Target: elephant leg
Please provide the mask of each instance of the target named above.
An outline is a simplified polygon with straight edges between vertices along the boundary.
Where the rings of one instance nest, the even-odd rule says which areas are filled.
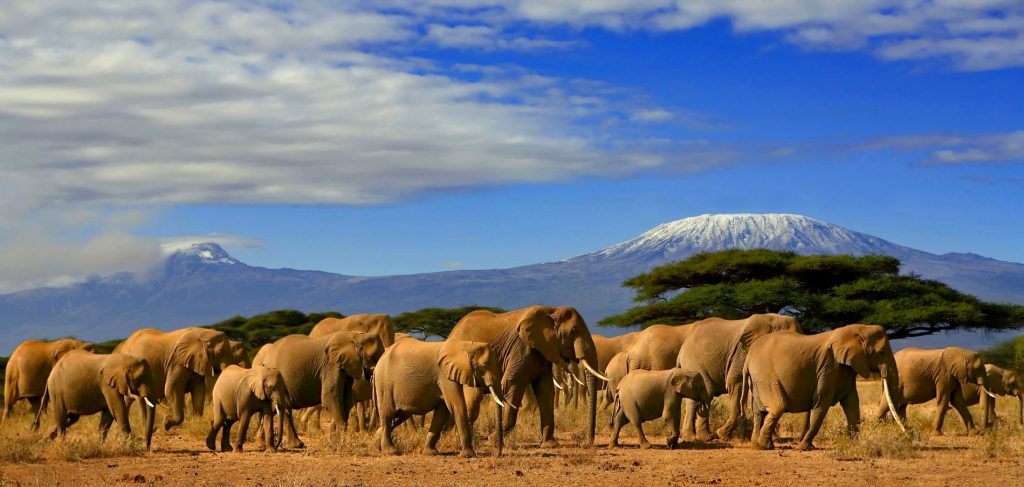
[[[629,418],[630,422],[634,424],[638,436],[639,442],[639,447],[642,449],[647,449],[651,447],[651,446],[643,430],[642,421],[638,418]]]
[[[66,419],[63,423],[63,428],[60,429],[60,436],[64,436],[67,429],[71,427],[73,424],[77,423],[80,418],[80,416],[76,414],[71,413],[67,413]]]
[[[975,425],[967,404],[961,393],[954,393],[951,399],[952,406],[960,415],[964,423],[968,435],[980,432],[978,428]]]
[[[546,448],[553,448],[559,446],[554,434],[554,395],[555,389],[551,374],[541,374],[541,377],[533,383],[533,391],[537,401],[540,420],[541,436],[542,440],[541,447]],[[509,431],[512,425],[505,429]]]
[[[763,416],[763,420],[759,419],[759,421],[763,421],[760,428],[754,428],[758,435],[753,443],[754,449],[773,449],[774,445],[773,436],[774,438],[775,429],[782,414],[781,410],[769,409],[766,415],[763,411],[757,414]]]
[[[445,426],[448,421],[449,415],[449,408],[443,403],[435,407],[423,451],[423,453],[430,455],[436,455],[439,453],[435,447]]]
[[[696,430],[696,421],[697,411],[696,402],[689,399],[683,400],[683,405],[685,412],[683,419],[682,430],[681,435],[684,440],[689,441],[693,441],[697,439]]]
[[[442,382],[442,394],[447,408],[454,420],[455,426],[461,442],[461,449],[460,456],[464,458],[469,458],[475,456],[475,452],[472,443],[472,428],[468,420],[467,410],[463,393],[463,387],[458,383],[451,381]],[[437,419],[433,419],[431,425],[432,429]],[[437,413],[435,410],[435,418]]]
[[[936,405],[936,414],[933,425],[933,435],[939,436],[943,435],[942,431],[945,415],[950,403],[950,394],[945,392],[940,392],[937,398]]]
[[[41,396],[37,397],[31,397],[27,399],[30,405],[31,416],[34,417],[38,414],[42,404],[42,397]]]
[[[986,402],[984,406],[983,426],[986,428],[990,428],[995,425],[996,417],[995,410],[996,404],[996,400],[993,398],[989,398]]]
[[[198,376],[191,381],[189,390],[192,406],[192,414],[198,417],[202,417],[204,413],[204,409],[206,397],[206,377],[202,376]]]
[[[739,423],[742,410],[740,402],[741,398],[739,392],[740,388],[738,383],[735,388],[731,389],[733,392],[725,394],[727,410],[727,416],[726,421],[717,431],[718,438],[726,439],[730,437],[734,434],[736,427]]]
[[[696,408],[696,420],[697,440],[705,442],[719,438],[715,433],[711,432],[709,423],[710,407],[707,408],[704,408],[705,412],[701,414],[701,408]],[[693,401],[688,399],[686,400],[697,404]]]
[[[858,432],[861,418],[860,415],[860,408],[859,395],[855,387],[840,403],[847,420],[847,433],[852,435]]]
[[[169,403],[170,410],[164,418],[163,423],[163,427],[164,431],[168,431],[171,427],[179,425],[184,421],[184,397],[192,375],[191,371],[179,371],[168,376],[165,388],[166,402]]]
[[[236,439],[232,449],[236,452],[242,452],[250,421],[253,413],[250,411],[246,410],[241,413],[239,423],[239,429],[236,435]]]
[[[216,451],[216,442],[217,436],[220,430],[224,425],[225,421],[224,416],[220,410],[220,406],[214,405],[213,416],[211,427],[206,439],[206,444],[209,450]]]
[[[268,410],[260,413],[259,416],[258,421],[261,425],[261,430],[263,441],[269,451],[273,452],[277,451],[274,441],[273,416],[272,411]]]
[[[806,451],[814,449],[813,440],[819,430],[828,411],[828,407],[817,405],[810,411],[810,418],[808,427],[801,439],[799,448]]]
[[[226,420],[221,431],[221,452],[227,452],[231,450],[230,439],[230,432],[235,422],[236,421]]]
[[[107,404],[107,411],[116,422],[121,430],[127,434],[131,432],[125,401],[125,397],[112,390],[104,390],[103,393],[105,401]],[[144,406],[142,409],[146,409]]]
[[[671,405],[662,413],[671,430],[671,435],[666,438],[666,446],[670,449],[676,449],[680,435],[680,421],[681,413],[680,408]]]
[[[613,425],[611,438],[609,443],[609,447],[618,447],[618,437],[623,426],[628,423],[627,417],[621,407],[617,407],[613,413]]]
[[[304,443],[299,439],[294,422],[293,414],[292,410],[281,411],[285,416],[285,422],[288,440],[285,447],[301,449],[305,447]]]
[[[110,427],[113,423],[114,419],[113,415],[107,410],[102,410],[99,425],[99,429],[101,441],[105,441],[109,431]]]
[[[757,410],[752,411],[751,425],[752,429],[751,436],[751,441],[753,445],[757,445],[762,427],[765,419],[765,411]]]

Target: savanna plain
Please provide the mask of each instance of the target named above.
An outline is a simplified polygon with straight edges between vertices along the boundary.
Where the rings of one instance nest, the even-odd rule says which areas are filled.
[[[329,432],[327,428],[298,425],[307,448],[273,453],[256,451],[255,432],[251,430],[245,453],[210,452],[204,445],[211,415],[188,418],[183,426],[154,434],[153,451],[146,453],[140,440],[112,431],[105,442],[97,434],[98,416],[84,418],[62,439],[50,442],[42,433],[32,434],[27,406],[0,427],[0,486],[74,485],[182,485],[205,486],[234,485],[281,486],[434,485],[902,485],[1020,485],[1024,480],[1024,428],[1018,422],[1017,400],[1003,397],[997,401],[997,425],[982,435],[968,435],[954,410],[947,414],[943,436],[928,436],[935,409],[930,403],[908,407],[909,436],[902,433],[894,423],[874,421],[882,386],[876,380],[858,383],[864,419],[859,435],[845,435],[845,418],[838,406],[831,410],[816,441],[817,451],[797,451],[795,437],[800,427],[797,415],[784,415],[779,428],[780,441],[775,450],[754,451],[745,440],[684,442],[674,451],[663,447],[669,429],[659,420],[644,424],[655,448],[640,450],[631,424],[623,429],[620,449],[607,449],[609,410],[599,411],[598,437],[593,448],[584,447],[586,420],[584,404],[560,406],[556,412],[558,448],[539,448],[539,423],[536,411],[526,406],[514,431],[506,437],[505,450],[500,458],[484,436],[495,424],[493,412],[485,407],[476,426],[477,458],[458,458],[455,434],[446,432],[438,446],[443,455],[431,456],[418,453],[427,431],[406,423],[394,432],[400,456],[379,455],[368,431]],[[712,425],[721,424],[724,413],[717,400],[712,409]],[[977,406],[970,408],[976,422],[981,422],[982,410]],[[44,417],[42,431],[48,430],[48,418]]]

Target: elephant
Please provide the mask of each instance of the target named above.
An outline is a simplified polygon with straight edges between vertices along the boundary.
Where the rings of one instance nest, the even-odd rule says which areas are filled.
[[[607,337],[597,334],[593,334],[592,336],[597,352],[598,370],[603,373],[614,356],[629,349],[641,333],[640,331],[636,331],[613,337]]]
[[[636,370],[625,376],[617,387],[615,407],[613,414],[614,423],[609,447],[617,447],[619,434],[622,428],[627,422],[633,424],[637,430],[641,449],[645,449],[651,447],[642,428],[643,422],[661,417],[670,425],[672,433],[666,440],[667,447],[672,450],[677,446],[680,433],[680,422],[681,402],[683,398],[694,400],[705,408],[709,405],[710,397],[702,375],[696,372],[676,368],[656,371]]]
[[[243,368],[249,368],[249,357],[248,352],[243,342],[233,340],[229,340],[229,357],[227,364],[232,365],[236,365]],[[206,377],[206,402],[212,402],[212,392],[215,384],[219,377],[219,375]]]
[[[277,369],[260,366],[245,368],[233,365],[222,371],[213,389],[213,416],[211,429],[207,436],[206,443],[210,450],[215,451],[217,434],[221,432],[221,451],[228,451],[229,446],[236,452],[242,452],[250,420],[254,414],[260,414],[261,418],[264,443],[271,451],[277,451],[271,421],[275,412],[279,419],[278,432],[282,431],[284,412],[290,408],[287,389],[283,377]],[[231,428],[235,422],[241,422],[234,444],[229,445]]]
[[[663,370],[675,368],[680,348],[689,336],[693,329],[692,324],[674,326],[670,325],[656,324],[650,326],[639,332],[633,344],[626,350],[627,358],[627,372],[637,369],[648,370]]]
[[[413,416],[434,412],[423,451],[428,454],[437,454],[436,444],[444,427],[451,417],[454,421],[461,444],[460,457],[471,457],[475,455],[472,440],[472,430],[463,388],[480,388],[488,390],[497,404],[497,419],[501,422],[503,391],[501,387],[502,372],[496,355],[486,343],[452,339],[442,342],[424,342],[417,340],[403,340],[385,351],[377,365],[373,382],[375,401],[378,407],[380,424],[378,446],[384,453],[397,454],[391,431]],[[502,444],[499,432],[498,447]]]
[[[884,328],[876,325],[851,324],[821,334],[772,333],[759,338],[750,347],[743,372],[745,392],[750,393],[754,417],[752,442],[755,449],[772,449],[776,425],[782,414],[810,412],[809,423],[802,436],[799,446],[801,450],[813,450],[813,441],[830,407],[838,403],[843,407],[849,432],[856,432],[860,422],[860,406],[856,383],[856,376],[868,378],[875,372],[881,374],[884,394],[890,409],[894,410],[893,397],[898,397],[901,370],[897,365]]]
[[[727,394],[727,420],[714,434],[710,431],[708,417],[697,414],[696,402],[685,400],[686,412],[682,436],[686,439],[696,438],[704,440],[729,437],[733,432],[741,414],[740,393],[742,386],[742,371],[750,345],[761,336],[776,332],[802,332],[796,318],[772,313],[764,314],[754,314],[745,319],[737,320],[728,320],[720,318],[709,318],[693,323],[688,337],[680,347],[675,365],[686,370],[700,373],[711,397]]]
[[[32,414],[35,415],[39,410],[48,377],[55,364],[68,352],[75,350],[95,351],[94,344],[71,338],[65,338],[47,342],[36,340],[27,340],[14,349],[8,360],[5,373],[5,381],[3,414],[0,418],[1,423],[9,417],[16,402],[23,399],[28,400],[32,407]]]
[[[588,395],[588,445],[592,445],[595,432],[596,406],[596,388],[593,383],[597,378],[608,380],[594,368],[596,363],[596,349],[588,328],[576,309],[568,307],[531,306],[527,308],[498,314],[485,310],[477,310],[466,315],[454,327],[448,338],[488,343],[496,354],[503,371],[502,384],[505,402],[512,405],[506,409],[505,433],[516,425],[518,411],[527,388],[531,389],[537,400],[540,420],[542,447],[557,446],[554,436],[554,389],[556,385],[552,369],[553,365],[561,366],[568,362],[577,362],[587,371]],[[475,422],[484,395],[475,388],[468,388],[465,392],[470,410],[470,421]]]
[[[988,377],[988,385],[992,393],[996,395],[1014,396],[1018,399],[1019,407],[1018,420],[1020,424],[1024,424],[1024,390],[1022,390],[1020,381],[1016,372],[1012,370],[1002,368],[991,364],[985,364]],[[996,399],[992,398],[987,403],[987,407],[985,410],[985,426],[993,426],[995,419],[995,413]]]
[[[262,348],[253,360],[254,365],[276,368],[283,375],[291,408],[284,412],[289,447],[301,448],[305,446],[296,433],[291,410],[323,405],[331,416],[335,427],[340,426],[347,430],[347,419],[353,404],[352,386],[355,378],[370,379],[377,361],[385,350],[379,335],[369,333],[340,331],[321,337],[312,337],[304,335],[289,335]]]
[[[341,318],[326,318],[317,323],[311,331],[309,335],[313,337],[321,337],[336,331],[354,331],[377,334],[386,348],[394,344],[396,340],[396,334],[392,320],[387,314],[356,314]],[[372,409],[370,398],[372,393],[372,388],[368,381],[357,378],[353,388],[355,404],[354,413],[356,417],[355,430],[360,432],[367,424],[367,410],[371,409],[369,416],[374,419],[377,415]],[[319,424],[319,408],[312,408],[305,416],[315,413]]]
[[[626,364],[627,354],[624,352],[615,355],[609,362],[605,370],[608,380],[607,384],[604,390],[604,399],[605,405],[614,405],[617,392],[617,387],[626,374]]]
[[[385,347],[389,347],[395,343],[396,335],[391,318],[386,314],[356,314],[341,318],[326,318],[317,323],[309,333],[310,337],[321,337],[339,331],[354,331],[377,334],[381,339]]]
[[[54,367],[47,380],[46,391],[43,401],[52,403],[52,414],[55,424],[49,435],[51,439],[64,435],[68,427],[77,422],[81,416],[101,413],[100,425],[101,435],[104,439],[111,425],[115,420],[123,432],[131,434],[126,399],[134,398],[144,402],[145,434],[146,451],[150,450],[159,388],[149,364],[143,359],[116,352],[108,355],[98,355],[86,350],[75,350],[66,354]],[[32,428],[37,430],[41,414],[41,409],[35,417]]]
[[[193,415],[202,416],[206,397],[206,378],[211,377],[231,363],[231,347],[225,333],[209,329],[190,327],[164,333],[152,328],[135,331],[114,350],[147,360],[158,385],[157,399],[168,399],[171,411],[164,417],[162,426],[165,431],[184,422],[185,394],[191,394]]]
[[[941,349],[924,349],[913,347],[904,349],[894,354],[899,373],[899,381],[893,396],[900,418],[904,417],[907,405],[924,403],[936,398],[936,412],[933,424],[932,435],[941,435],[945,415],[950,405],[958,411],[969,433],[977,431],[967,406],[982,402],[982,410],[986,408],[988,376],[983,362],[976,352],[958,347],[948,347]],[[883,408],[877,413],[880,420],[884,419],[889,411]]]

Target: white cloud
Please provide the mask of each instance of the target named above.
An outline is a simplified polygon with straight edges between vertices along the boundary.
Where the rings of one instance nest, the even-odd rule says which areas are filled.
[[[918,162],[923,165],[943,165],[1024,162],[1024,130],[1006,133],[973,135],[955,134],[931,134],[882,138],[863,145],[858,148],[868,150],[893,149],[893,150],[922,152],[927,155]]]

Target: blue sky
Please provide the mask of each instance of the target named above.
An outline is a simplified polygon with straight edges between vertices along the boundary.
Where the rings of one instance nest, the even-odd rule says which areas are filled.
[[[1024,10],[1018,2],[751,0],[674,2],[670,0],[579,2],[438,0],[422,2],[167,2],[158,6],[131,2],[103,8],[58,1],[16,7],[0,16],[0,167],[0,291],[74,281],[86,275],[143,269],[161,257],[161,244],[217,239],[246,263],[368,275],[511,266],[558,259],[620,242],[663,222],[703,213],[780,212],[803,214],[931,252],[967,251],[1024,263],[1024,165]]]

